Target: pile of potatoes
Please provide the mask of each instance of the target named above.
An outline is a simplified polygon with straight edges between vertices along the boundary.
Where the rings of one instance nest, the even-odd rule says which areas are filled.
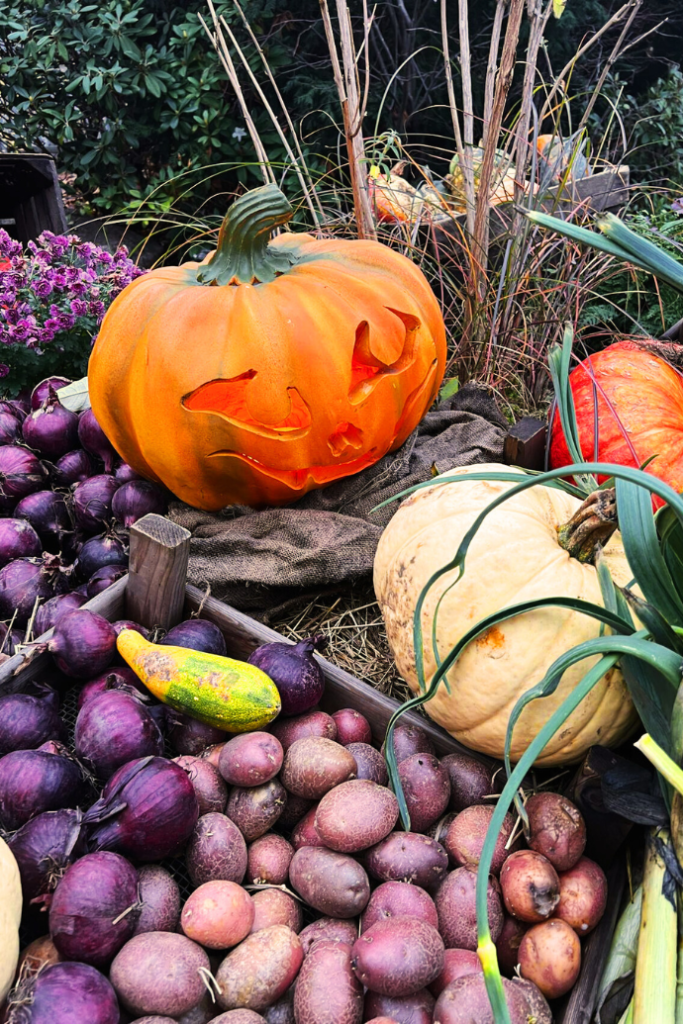
[[[478,956],[475,901],[476,871],[501,775],[473,758],[457,753],[438,759],[426,733],[417,726],[398,724],[394,743],[413,831],[401,831],[397,798],[389,788],[384,755],[372,745],[370,723],[355,710],[344,709],[331,716],[318,710],[276,722],[266,731],[240,735],[201,749],[201,727],[180,734],[178,761],[188,770],[199,800],[200,816],[185,852],[187,870],[195,888],[182,907],[176,882],[165,868],[152,864],[139,869],[141,911],[135,934],[114,957],[109,976],[129,1022],[151,1024],[493,1024]],[[521,832],[508,814],[497,844],[488,891],[489,925],[497,948],[512,1024],[552,1024],[549,1000],[566,993],[578,977],[581,955],[580,937],[594,929],[606,906],[606,880],[599,866],[583,857],[586,828],[576,807],[558,794],[540,792],[527,799],[529,848],[521,849]]]

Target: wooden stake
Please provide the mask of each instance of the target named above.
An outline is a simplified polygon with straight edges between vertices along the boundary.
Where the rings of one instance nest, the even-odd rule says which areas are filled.
[[[148,628],[160,626],[167,630],[182,619],[185,597],[185,588],[191,535],[189,531],[156,514],[149,514],[134,524],[130,531],[130,551],[128,585],[126,593],[126,616]]]

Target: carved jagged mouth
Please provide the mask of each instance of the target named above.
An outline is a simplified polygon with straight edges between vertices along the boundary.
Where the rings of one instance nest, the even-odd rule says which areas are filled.
[[[373,464],[382,456],[376,447],[354,460],[342,462],[337,462],[333,465],[308,467],[304,469],[286,470],[265,465],[257,460],[238,452],[229,450],[220,450],[209,454],[208,458],[233,458],[252,466],[260,472],[272,478],[285,484],[293,490],[301,490],[312,479],[316,485],[320,485],[331,482],[339,477],[355,473]]]
[[[235,426],[266,438],[277,438],[296,439],[304,437],[311,429],[312,417],[309,406],[295,387],[286,388],[290,406],[287,416],[277,423],[265,423],[256,419],[249,410],[247,402],[249,384],[257,375],[257,370],[249,370],[233,378],[216,379],[201,385],[182,399],[183,406],[190,411],[210,412],[220,416]]]

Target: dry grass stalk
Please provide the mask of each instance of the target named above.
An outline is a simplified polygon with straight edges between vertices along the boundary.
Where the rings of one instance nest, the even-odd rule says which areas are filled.
[[[447,0],[441,0],[441,24],[442,44],[447,92],[456,146],[459,162],[463,170],[467,216],[471,221],[472,231],[474,223],[474,185],[473,172],[470,176],[466,172],[467,163],[457,108],[450,57],[447,16]]]
[[[483,144],[486,145],[493,104],[495,81],[503,19],[507,0],[498,0],[494,17],[485,84],[485,93],[482,138]]]
[[[473,233],[474,229],[476,197],[475,192],[473,162],[474,122],[473,96],[472,91],[468,9],[468,0],[458,0],[459,17],[458,21],[460,49],[460,62],[463,100],[463,122],[464,150],[462,170],[465,187],[467,228],[469,234]]]

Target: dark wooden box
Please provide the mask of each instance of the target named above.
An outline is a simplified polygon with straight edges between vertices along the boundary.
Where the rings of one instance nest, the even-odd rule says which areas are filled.
[[[0,158],[0,227],[4,227],[11,236],[24,244],[36,238],[46,229],[58,235],[66,232],[67,224],[56,167],[53,158],[42,154],[15,154],[1,153]]]

